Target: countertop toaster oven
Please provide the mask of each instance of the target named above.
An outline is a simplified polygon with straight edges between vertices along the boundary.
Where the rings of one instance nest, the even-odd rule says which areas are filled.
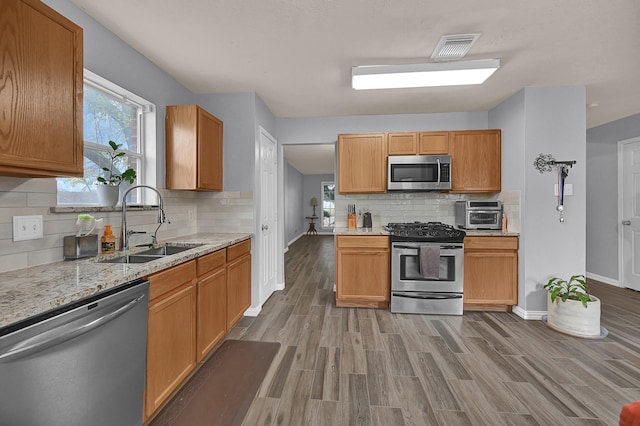
[[[474,230],[498,230],[502,229],[502,214],[503,210],[502,201],[457,201],[455,205],[455,225],[459,228]]]

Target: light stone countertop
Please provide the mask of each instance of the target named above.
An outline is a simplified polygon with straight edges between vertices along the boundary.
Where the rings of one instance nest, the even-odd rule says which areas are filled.
[[[360,227],[355,229],[350,229],[346,227],[338,227],[334,228],[333,234],[335,235],[378,235],[388,236],[389,232],[381,226],[377,226],[372,228],[364,228]]]
[[[510,231],[504,232],[501,230],[465,230],[466,236],[498,236],[496,237],[503,236],[517,236],[521,235],[517,232]]]
[[[161,243],[186,244],[204,244],[197,247],[146,263],[132,264],[98,263],[101,259],[120,256],[123,252],[110,255],[101,255],[91,258],[76,260],[62,261],[8,272],[0,273],[0,328],[59,307],[151,274],[251,238],[251,233],[200,233],[166,240]],[[128,250],[128,255],[148,249],[145,247]]]

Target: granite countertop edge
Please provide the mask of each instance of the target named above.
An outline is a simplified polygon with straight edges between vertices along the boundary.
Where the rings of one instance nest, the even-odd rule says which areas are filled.
[[[119,286],[131,281],[141,278],[251,238],[253,233],[199,233],[165,240],[161,243],[184,244],[203,244],[194,248],[147,263],[133,264],[99,263],[106,258],[121,256],[125,252],[119,252],[112,255],[100,255],[91,258],[56,262],[17,270],[0,273],[0,329],[33,316],[41,314],[82,299]],[[147,246],[127,251],[130,255],[147,249]]]

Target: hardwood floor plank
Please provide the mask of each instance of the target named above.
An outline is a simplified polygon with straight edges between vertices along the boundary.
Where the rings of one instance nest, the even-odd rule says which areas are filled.
[[[456,378],[464,380],[471,380],[472,378],[467,369],[450,349],[444,341],[444,339],[439,336],[433,336],[426,339],[430,342],[430,346],[434,349],[431,352],[441,368],[447,379],[451,379]]]
[[[371,406],[371,426],[405,426],[403,414],[400,408],[387,407],[383,407]]]
[[[340,349],[336,347],[329,348],[327,347],[320,347],[318,351],[317,361],[312,386],[311,398],[325,400],[339,401],[340,379]]]
[[[276,416],[278,405],[281,400],[274,398],[268,398],[256,397],[253,402],[242,424],[244,426],[255,426],[259,425],[264,426],[276,425]]]
[[[273,377],[271,380],[266,396],[273,398],[280,398],[283,393],[285,384],[289,375],[294,357],[297,350],[297,346],[290,346],[286,348],[285,352],[280,361]]]
[[[311,408],[311,402],[310,398],[313,375],[313,371],[296,370],[298,371],[292,371],[288,378],[276,415],[277,425],[282,426],[296,426],[304,424]]]
[[[309,415],[305,424],[311,426],[335,426],[341,424],[341,404],[335,401],[315,400],[310,400],[310,408],[308,411]]]
[[[393,375],[400,376],[415,376],[415,374],[405,346],[401,335],[397,334],[386,334],[383,339],[385,343],[386,351],[389,357],[390,366],[390,370]]]
[[[343,332],[342,339],[342,345],[340,371],[343,374],[366,374],[366,359],[361,337],[360,333],[347,332]]]
[[[438,420],[438,424],[442,425],[461,426],[472,426],[477,423],[472,422],[469,418],[465,412],[459,411],[454,411],[436,410],[435,414]]]
[[[421,380],[431,405],[436,411],[443,410],[460,411],[461,407],[450,388],[447,381],[444,376],[432,354],[424,352],[412,354],[411,357]]]
[[[367,370],[366,374],[367,380],[369,399],[369,404],[373,406],[399,406],[399,398],[394,388],[387,355],[384,351],[366,351],[366,358]]]
[[[438,423],[433,409],[429,403],[427,396],[418,378],[405,376],[395,376],[393,377],[396,390],[401,396],[400,404],[404,414],[405,424],[410,425],[437,425]]]
[[[343,374],[342,383],[342,424],[352,426],[367,426],[371,425],[371,417],[367,387],[366,375],[362,374]]]
[[[384,344],[381,333],[378,328],[378,324],[375,318],[365,318],[360,320],[360,333],[362,337],[363,344],[363,348],[366,350],[376,351],[379,350],[384,350]]]
[[[442,320],[433,320],[432,323],[434,327],[452,352],[455,353],[462,353],[464,352],[454,337],[452,332],[448,329]]]

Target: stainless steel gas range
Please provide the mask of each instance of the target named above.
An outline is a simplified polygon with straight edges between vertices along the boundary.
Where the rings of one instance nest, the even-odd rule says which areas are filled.
[[[389,223],[386,227],[390,234],[391,248],[391,298],[390,311],[395,313],[463,315],[464,241],[466,233],[449,225],[438,222],[414,222],[412,223]]]

